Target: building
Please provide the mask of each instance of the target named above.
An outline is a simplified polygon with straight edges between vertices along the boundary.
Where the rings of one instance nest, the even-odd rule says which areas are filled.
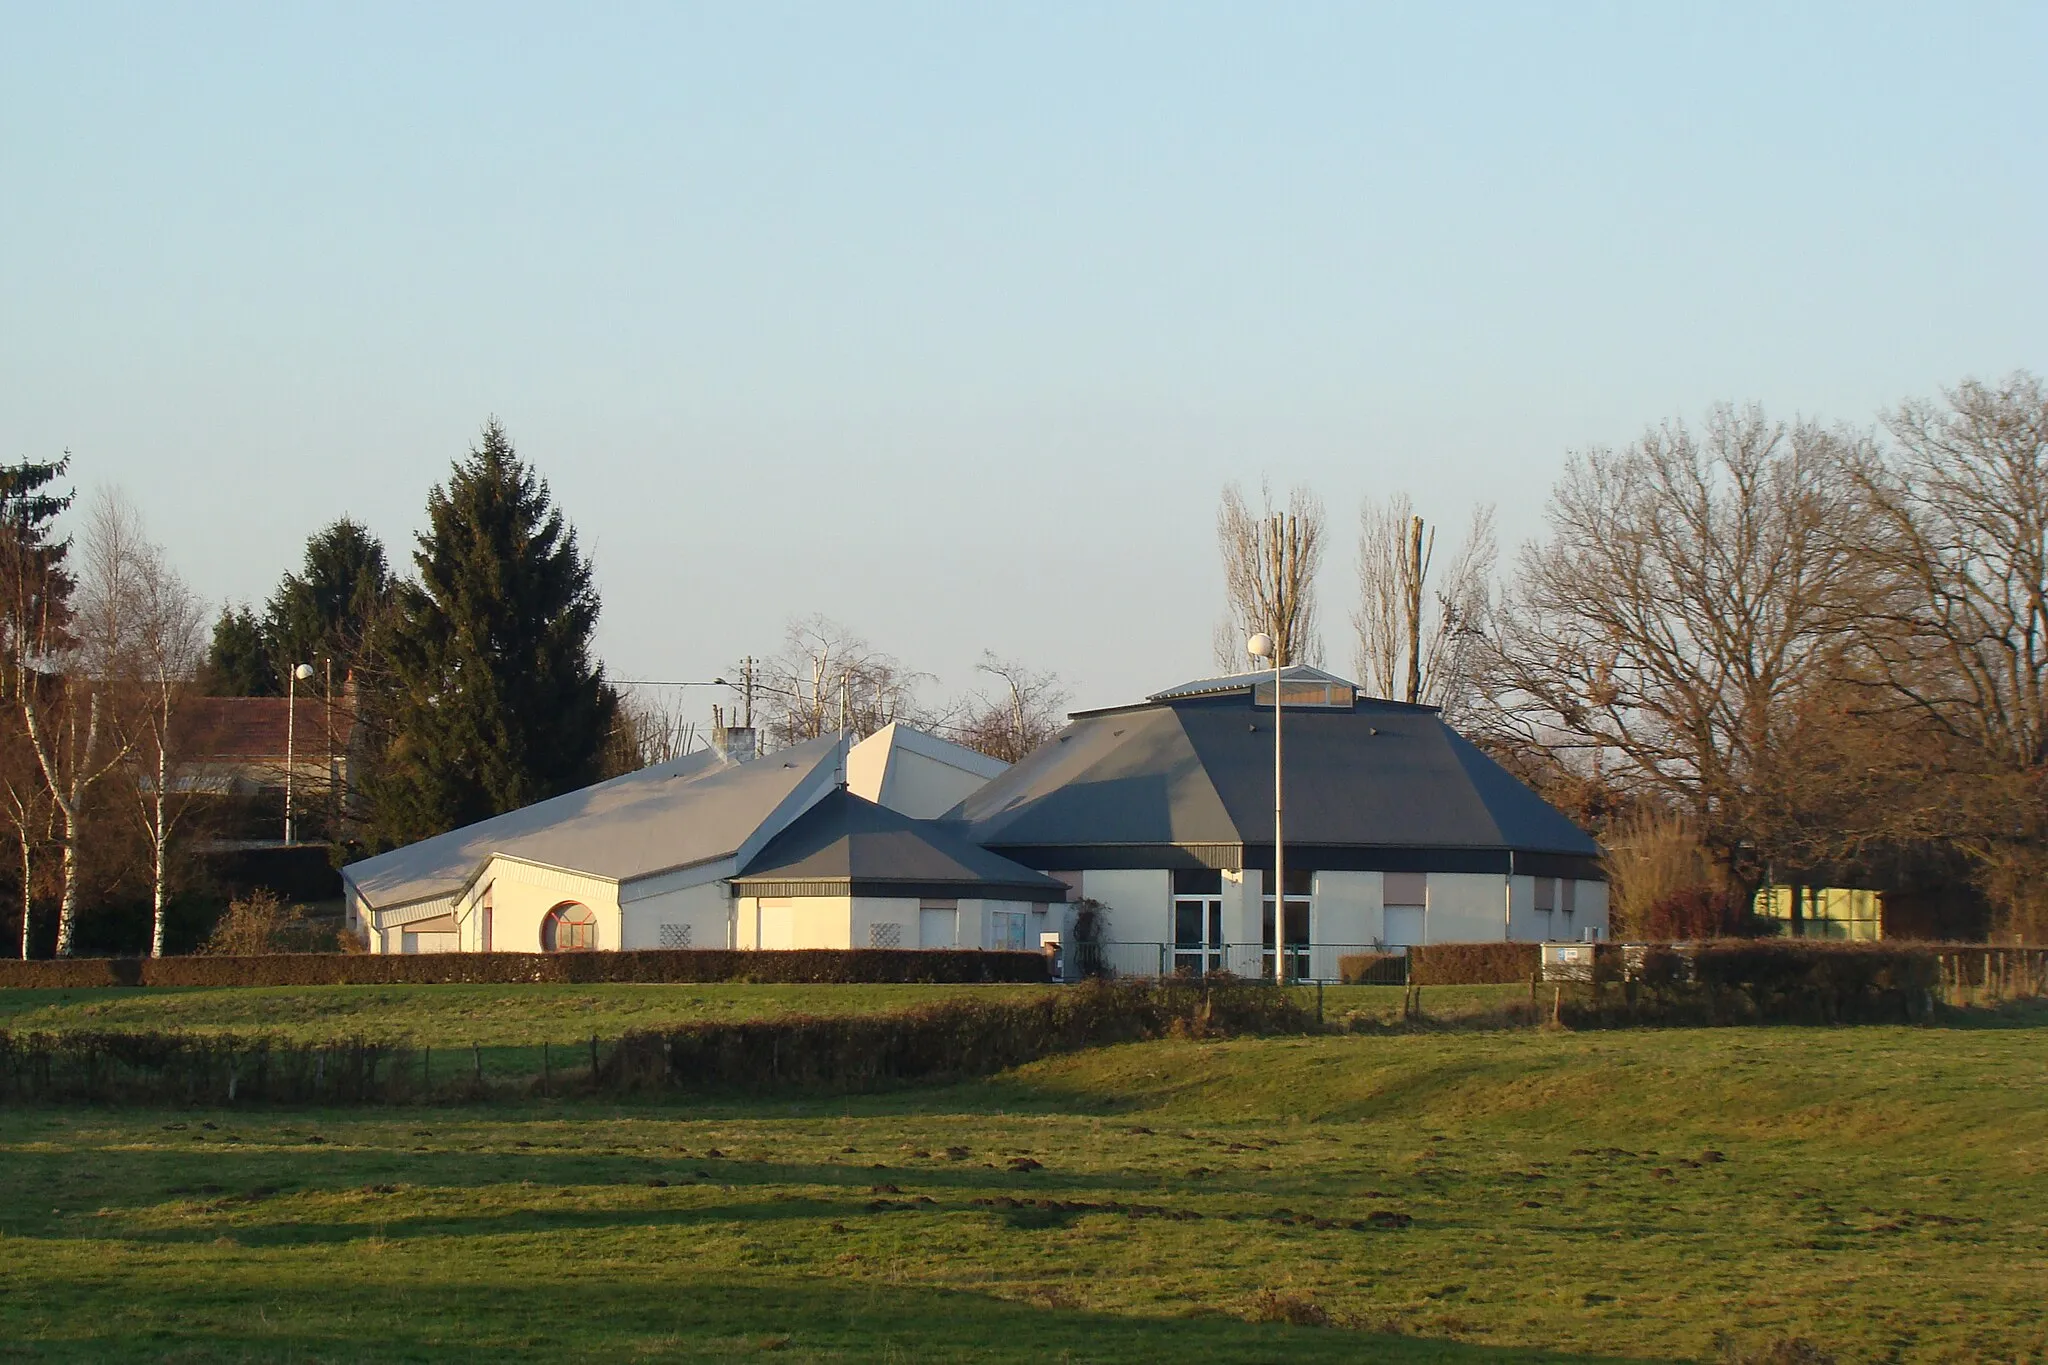
[[[799,819],[842,790],[915,826],[921,813],[954,805],[1005,766],[962,747],[894,724],[857,744],[820,738],[750,760],[749,749],[706,749],[350,865],[343,870],[346,922],[377,952],[490,951],[757,946],[850,946],[872,942],[873,901],[908,897],[873,893],[882,882],[869,863],[875,849],[894,847],[907,858],[911,843],[893,844],[843,806],[840,836],[860,844],[859,871],[827,872],[820,822],[792,831]],[[1002,878],[928,876],[920,860],[916,876],[928,882],[950,882],[951,898],[979,905]],[[734,880],[757,868],[777,873],[758,879],[743,916]],[[913,912],[893,920],[898,943],[915,944],[920,923]],[[827,932],[822,901],[832,900],[844,923]],[[806,832],[822,846],[805,852],[793,839]],[[816,875],[795,875],[807,856],[817,857]],[[830,889],[794,894],[786,888],[797,883]],[[1010,882],[1037,875],[1018,867]],[[1058,893],[1040,888],[1041,902]]]
[[[1343,953],[1437,942],[1603,937],[1607,926],[1607,887],[1594,840],[1446,724],[1435,708],[1366,698],[1348,681],[1298,665],[1285,671],[1286,929],[1291,975],[1331,978]],[[950,814],[977,844],[1064,880],[1107,910],[1112,962],[1124,970],[1213,970],[1271,974],[1273,940],[1273,678],[1266,672],[1198,681],[1155,694],[1141,704],[1080,713],[1057,738],[973,794]]]
[[[1273,680],[1263,673],[1205,680],[1155,694],[1141,704],[1077,713],[1064,731],[1013,768],[899,723],[855,744],[823,738],[750,760],[733,748],[700,752],[358,863],[344,870],[349,919],[379,952],[674,947],[794,948],[855,946],[1036,948],[1042,934],[1068,934],[1077,902],[1096,901],[1106,914],[1112,964],[1128,972],[1213,971],[1271,974],[1273,947]],[[1285,671],[1287,792],[1285,941],[1291,975],[1334,978],[1338,956],[1364,949],[1436,942],[1604,937],[1608,894],[1593,840],[1424,707],[1361,698],[1353,684],[1309,667]]]

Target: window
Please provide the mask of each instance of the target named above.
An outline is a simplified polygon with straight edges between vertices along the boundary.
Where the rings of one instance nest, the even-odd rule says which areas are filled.
[[[900,923],[890,922],[875,922],[870,925],[870,947],[881,949],[894,949],[903,947],[903,927]]]
[[[542,952],[592,951],[598,946],[598,929],[596,916],[590,908],[575,902],[567,902],[549,911],[542,921],[540,934]]]
[[[692,926],[688,924],[662,924],[660,928],[660,947],[667,949],[689,949],[692,945]]]
[[[1550,913],[1556,908],[1557,902],[1556,890],[1557,884],[1556,879],[1545,877],[1537,877],[1533,879],[1534,891],[1534,910],[1540,913]]]
[[[997,950],[1011,950],[1020,951],[1026,948],[1028,917],[1024,912],[997,911],[990,914],[991,947]]]
[[[1309,964],[1309,946],[1311,939],[1311,896],[1314,874],[1313,870],[1289,868],[1286,875],[1285,894],[1285,941],[1288,976],[1306,975]],[[1273,973],[1272,955],[1275,939],[1275,916],[1273,895],[1262,896],[1262,975],[1270,977]]]
[[[1355,705],[1356,692],[1348,686],[1318,681],[1288,680],[1282,685],[1285,705],[1291,708],[1351,708]],[[1273,685],[1270,681],[1255,685],[1254,705],[1271,707],[1273,699]]]
[[[1383,904],[1387,906],[1410,907],[1423,907],[1427,905],[1427,874],[1390,872],[1384,874],[1384,887]]]

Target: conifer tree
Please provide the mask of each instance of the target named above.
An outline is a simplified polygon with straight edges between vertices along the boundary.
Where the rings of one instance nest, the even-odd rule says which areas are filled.
[[[382,753],[368,780],[371,844],[387,847],[420,839],[596,781],[617,700],[590,648],[599,608],[590,567],[544,481],[518,458],[501,425],[493,418],[470,454],[428,498],[429,525],[413,558],[419,579],[398,584],[388,655],[376,692]]]

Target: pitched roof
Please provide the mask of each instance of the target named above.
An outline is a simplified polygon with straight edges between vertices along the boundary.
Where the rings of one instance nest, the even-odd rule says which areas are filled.
[[[371,907],[383,908],[456,893],[490,857],[499,855],[619,881],[735,856],[774,813],[837,759],[838,739],[812,740],[750,762],[737,762],[704,750],[513,811],[349,865],[343,873]]]
[[[1251,704],[1252,674],[1228,689],[1210,688],[1137,707],[1079,715],[1061,734],[948,813],[974,841],[996,848],[1176,844],[1271,845],[1273,764],[1272,708]],[[1290,843],[1378,848],[1529,851],[1591,857],[1599,852],[1591,837],[1444,723],[1433,708],[1362,698],[1352,707],[1288,707],[1285,718],[1287,833]]]
[[[845,894],[911,895],[1039,900],[1065,899],[1066,885],[975,845],[954,828],[934,821],[915,820],[840,788],[823,798],[768,843],[732,881],[752,894],[779,894],[768,886],[800,884],[846,885]]]
[[[336,750],[345,750],[354,721],[353,708],[337,698],[330,714],[328,702],[316,696],[300,696],[294,705],[283,697],[194,697],[180,703],[174,714],[179,749],[187,761],[270,763],[282,768],[286,757],[288,720],[295,710],[294,761],[323,760],[331,723]]]

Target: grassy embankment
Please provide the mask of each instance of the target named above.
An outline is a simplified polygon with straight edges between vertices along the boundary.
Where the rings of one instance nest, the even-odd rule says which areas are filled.
[[[892,1011],[952,998],[1021,999],[1052,988],[1014,985],[811,985],[741,984],[467,985],[424,985],[0,990],[0,1030],[24,1032],[94,1030],[267,1034],[300,1043],[356,1038],[429,1047],[432,1077],[458,1079],[471,1073],[479,1058],[487,1079],[506,1080],[540,1075],[542,1042],[553,1047],[555,1067],[575,1067],[592,1035],[606,1041],[626,1032],[692,1023],[742,1021],[801,1014],[828,1015]],[[1501,1019],[1527,1004],[1525,987],[1429,987],[1422,993],[1427,1020],[1453,1028]],[[1397,987],[1332,987],[1325,991],[1325,1016],[1332,1022],[1386,1027],[1400,1021],[1403,991]],[[1315,1000],[1312,988],[1296,988],[1304,1004]]]
[[[28,1359],[633,1359],[1160,1360],[1514,1359],[1541,1354],[1696,1358],[1802,1336],[1842,1359],[2017,1359],[2048,1353],[2048,1019],[2038,1009],[2005,1028],[1648,1030],[1601,1034],[1451,1032],[1125,1046],[1057,1058],[986,1083],[865,1098],[625,1106],[569,1103],[330,1113],[12,1110],[0,1119],[0,1340]]]

